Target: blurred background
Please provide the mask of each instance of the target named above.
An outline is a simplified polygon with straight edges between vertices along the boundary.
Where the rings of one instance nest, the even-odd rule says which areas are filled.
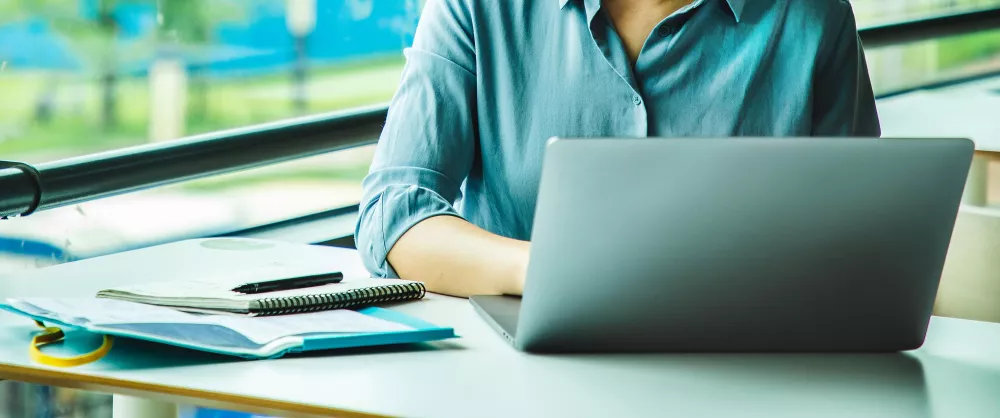
[[[42,163],[131,146],[321,113],[387,103],[395,91],[403,64],[402,51],[411,41],[424,0],[0,0],[0,159]],[[74,205],[0,223],[0,275],[157,243],[255,226],[359,203],[361,181],[373,156],[370,146]],[[866,51],[876,94],[885,94],[940,80],[1000,71],[1000,30]],[[110,395],[0,381],[0,417],[110,417]],[[860,27],[865,27],[1000,6],[1000,0],[852,0]],[[234,416],[221,411],[188,409],[187,416],[210,417]]]
[[[40,163],[141,144],[387,102],[395,91],[403,64],[402,49],[410,44],[423,0],[0,0],[0,158]],[[0,225],[0,246],[23,246],[25,241],[62,262],[67,257],[86,257],[153,242],[253,226],[358,203],[361,180],[373,155],[370,146],[256,170],[203,180],[42,213]]]

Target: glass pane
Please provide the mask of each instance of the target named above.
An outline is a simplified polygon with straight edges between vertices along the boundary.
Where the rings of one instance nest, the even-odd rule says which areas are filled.
[[[102,151],[294,117],[389,102],[397,87],[403,63],[402,50],[411,43],[423,0],[0,0],[0,91],[19,100],[0,100],[0,155],[5,159],[40,163]],[[357,203],[360,196],[360,183],[372,158],[372,146],[329,155],[42,212],[26,219],[0,223],[0,239],[28,239],[56,247],[60,251],[91,255],[187,236],[244,228]]]
[[[989,31],[937,40],[894,46],[869,49],[866,52],[871,77],[876,94],[883,94],[948,80],[964,77],[1000,72],[1000,29]]]
[[[950,14],[959,13],[991,8],[1000,7],[1000,0],[852,0],[851,3],[854,9],[860,27],[884,24]]]
[[[32,268],[122,251],[152,244],[230,232],[357,204],[360,199],[361,187],[360,179],[367,170],[374,147],[366,146],[241,172],[180,183],[39,212],[27,217],[0,221],[0,274],[24,268]]]
[[[420,0],[379,1],[359,0],[0,0],[0,92],[20,99],[0,101],[0,156],[40,162],[154,141],[163,141],[193,134],[388,101],[396,89],[403,61],[401,51],[411,40],[420,9]]]
[[[387,102],[396,89],[403,61],[401,52],[411,41],[421,1],[319,0],[314,4],[293,0],[0,0],[0,91],[6,100],[0,101],[0,156],[4,159],[40,163],[107,150],[298,116]],[[0,222],[0,275],[164,242],[250,227],[358,203],[361,182],[373,155],[369,146],[267,167],[88,202]],[[13,382],[0,382],[0,416],[110,416],[110,396]]]
[[[109,149],[308,114],[387,102],[396,89],[403,62],[401,52],[411,41],[423,1],[325,0],[0,0],[0,91],[21,99],[0,101],[0,156],[36,163]],[[208,206],[226,214],[213,230],[247,227],[356,202],[372,149],[368,148],[214,178],[53,211],[52,220],[43,228],[26,221],[0,224],[0,231],[19,236],[18,228],[33,231],[30,236],[64,246],[69,230],[88,231],[69,241],[74,245],[114,248],[119,244],[139,245],[141,239],[126,231],[138,215],[97,217],[116,202],[172,208],[170,214],[144,210],[143,216],[161,215],[173,222],[148,221],[155,225],[183,227],[167,235],[182,236],[202,230]],[[1000,31],[867,51],[876,92],[883,93],[952,77],[1000,69]],[[854,0],[861,25],[1000,5],[1000,0]],[[148,230],[147,239],[166,238]]]

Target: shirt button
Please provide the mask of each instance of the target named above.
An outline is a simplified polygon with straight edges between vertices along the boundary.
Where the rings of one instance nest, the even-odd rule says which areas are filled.
[[[634,95],[633,98],[633,103],[637,106],[641,104],[642,102],[642,100],[640,96],[638,95]]]
[[[658,31],[659,36],[663,37],[667,37],[673,35],[674,31],[673,27],[672,27],[668,25],[661,25],[658,29],[657,33]]]

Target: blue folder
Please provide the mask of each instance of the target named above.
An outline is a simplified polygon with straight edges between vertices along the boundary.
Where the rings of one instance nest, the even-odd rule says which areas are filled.
[[[411,328],[407,330],[369,333],[322,333],[298,335],[280,338],[269,343],[261,345],[228,328],[213,324],[182,324],[154,323],[103,325],[96,326],[88,323],[71,323],[61,320],[39,308],[14,307],[8,304],[0,304],[0,309],[50,325],[66,329],[80,329],[99,334],[138,339],[203,351],[252,359],[267,359],[281,357],[289,353],[371,346],[426,342],[457,337],[452,328],[441,327],[393,310],[375,307],[356,309],[356,312],[405,325]]]

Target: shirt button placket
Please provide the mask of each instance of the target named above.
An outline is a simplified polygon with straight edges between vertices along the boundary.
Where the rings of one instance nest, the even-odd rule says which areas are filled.
[[[640,95],[636,93],[637,94],[633,94],[632,101],[635,106],[635,109],[633,113],[634,117],[634,122],[635,135],[639,137],[645,137],[648,135],[647,118],[646,110],[643,105],[643,101]]]

